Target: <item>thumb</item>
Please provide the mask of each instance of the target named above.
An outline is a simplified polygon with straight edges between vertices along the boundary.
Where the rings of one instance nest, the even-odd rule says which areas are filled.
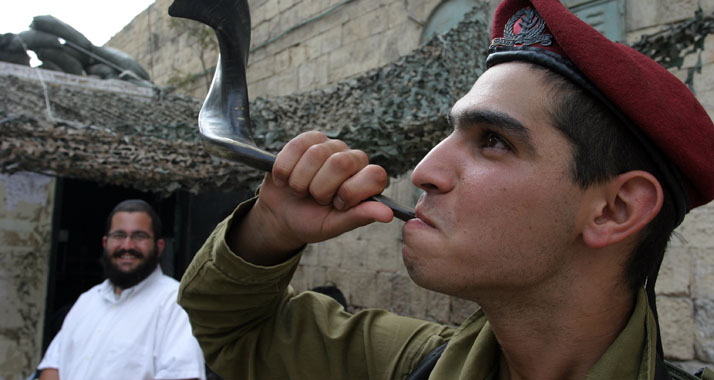
[[[359,227],[376,222],[388,223],[392,220],[394,215],[392,210],[387,206],[379,202],[373,201],[365,201],[345,211],[335,211],[327,222],[328,228],[334,231],[338,231],[338,234],[350,231]]]

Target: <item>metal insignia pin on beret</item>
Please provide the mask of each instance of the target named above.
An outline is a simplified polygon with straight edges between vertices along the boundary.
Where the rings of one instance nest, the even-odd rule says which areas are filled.
[[[534,45],[539,44],[543,46],[550,46],[552,43],[552,35],[544,33],[546,27],[545,23],[535,9],[529,7],[520,10],[509,19],[504,30],[504,37],[500,38],[495,38],[492,42],[491,47],[502,46]]]

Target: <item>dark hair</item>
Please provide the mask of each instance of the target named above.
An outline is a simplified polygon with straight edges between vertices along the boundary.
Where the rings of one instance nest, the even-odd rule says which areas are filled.
[[[144,212],[148,214],[151,220],[152,230],[155,240],[163,237],[162,230],[162,224],[159,216],[153,208],[145,201],[138,199],[132,199],[123,201],[116,205],[107,217],[104,234],[107,235],[111,228],[113,216],[118,212]]]
[[[550,110],[550,116],[555,126],[574,146],[573,158],[571,172],[573,181],[584,189],[596,184],[603,183],[623,173],[634,170],[641,170],[651,173],[662,183],[662,177],[659,170],[643,146],[622,121],[600,101],[587,92],[555,72],[536,65],[532,65],[542,71],[554,90],[551,98],[553,106]],[[659,268],[672,232],[675,227],[675,211],[668,190],[663,185],[664,199],[662,208],[658,214],[643,230],[640,236],[640,240],[630,256],[625,269],[625,274],[629,287],[633,292],[643,285],[649,276]]]

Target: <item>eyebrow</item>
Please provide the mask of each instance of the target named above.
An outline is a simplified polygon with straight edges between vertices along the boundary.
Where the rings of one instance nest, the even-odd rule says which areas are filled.
[[[498,111],[474,109],[464,109],[466,110],[452,111],[447,116],[449,124],[453,127],[465,128],[469,126],[480,125],[486,125],[495,130],[500,131],[517,140],[525,151],[532,154],[536,154],[536,150],[530,130],[518,120],[506,113]]]

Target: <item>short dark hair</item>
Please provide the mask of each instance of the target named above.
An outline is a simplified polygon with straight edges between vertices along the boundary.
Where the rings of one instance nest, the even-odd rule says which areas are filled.
[[[162,230],[162,223],[158,214],[151,205],[144,201],[139,199],[130,199],[121,202],[115,206],[107,217],[104,234],[107,236],[111,228],[113,216],[119,212],[144,212],[148,214],[151,220],[152,231],[155,240],[159,239],[163,237]]]
[[[554,125],[573,145],[573,165],[571,169],[572,180],[583,189],[610,180],[616,176],[632,170],[641,170],[651,173],[662,183],[660,171],[642,144],[619,118],[605,105],[583,89],[560,75],[544,67],[532,65],[542,71],[554,90],[551,98],[553,106],[550,110],[550,116]],[[625,270],[625,275],[628,285],[633,292],[643,286],[648,277],[654,273],[659,267],[676,223],[675,212],[671,195],[663,185],[664,199],[662,208],[656,217],[644,228],[639,241],[629,258]]]

